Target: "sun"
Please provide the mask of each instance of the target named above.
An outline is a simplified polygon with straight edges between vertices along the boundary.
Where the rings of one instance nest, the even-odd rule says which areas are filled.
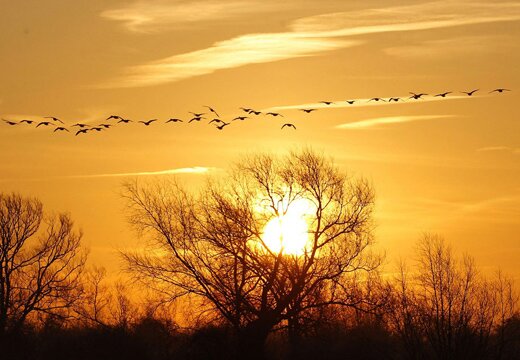
[[[301,255],[305,253],[309,246],[309,231],[308,218],[311,214],[310,202],[303,199],[300,199],[291,203],[284,215],[278,216],[272,219],[265,225],[262,239],[266,246],[273,252],[277,253],[281,252],[287,255]]]

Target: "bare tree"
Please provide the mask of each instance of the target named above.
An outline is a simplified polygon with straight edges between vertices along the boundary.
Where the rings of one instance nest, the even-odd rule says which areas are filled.
[[[43,314],[54,315],[59,314],[63,315],[65,310],[70,309],[72,304],[78,297],[81,289],[79,279],[87,254],[80,248],[81,233],[74,231],[73,222],[68,215],[44,216],[42,202],[33,198],[25,198],[17,194],[0,194],[0,337],[10,331],[17,331],[31,315]]]
[[[394,294],[394,300],[390,319],[395,331],[399,334],[407,355],[411,359],[433,358],[440,359],[501,357],[504,346],[508,341],[504,325],[515,315],[516,303],[512,281],[506,278],[500,273],[493,279],[489,280],[479,273],[472,259],[465,255],[459,259],[441,237],[427,234],[418,244],[418,260],[414,275],[408,275],[401,265],[401,272]]]
[[[211,310],[237,330],[240,355],[261,358],[266,337],[275,326],[306,310],[332,305],[343,306],[361,306],[364,300],[360,285],[363,273],[371,272],[379,265],[380,259],[366,251],[372,242],[371,219],[374,197],[372,189],[365,180],[349,178],[338,170],[332,161],[309,150],[302,150],[281,158],[265,155],[255,155],[238,162],[223,181],[212,180],[196,195],[174,182],[140,186],[135,182],[126,184],[124,194],[130,209],[130,221],[138,230],[151,233],[150,249],[141,253],[128,253],[124,255],[129,269],[138,277],[173,299],[185,296],[198,300],[201,311]],[[264,236],[264,228],[273,219],[282,219],[302,200],[311,210],[304,216],[308,227],[308,241],[300,253],[292,254],[285,251],[286,241],[278,248],[268,243]]]

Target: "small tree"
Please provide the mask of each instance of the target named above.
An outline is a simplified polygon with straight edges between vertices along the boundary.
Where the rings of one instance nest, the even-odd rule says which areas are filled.
[[[80,295],[80,283],[79,279],[86,257],[80,246],[81,233],[74,231],[72,219],[64,213],[57,216],[44,216],[42,202],[33,198],[25,198],[17,194],[0,194],[0,338],[8,332],[19,330],[28,318],[34,315],[63,315]]]
[[[210,309],[234,328],[238,336],[240,357],[262,358],[264,343],[269,332],[282,321],[294,320],[304,311],[331,305],[344,306],[360,306],[364,300],[361,283],[362,273],[373,271],[379,264],[379,258],[367,254],[367,247],[372,243],[371,220],[374,196],[369,184],[364,179],[351,179],[337,169],[331,161],[309,150],[302,150],[281,158],[265,155],[255,155],[237,163],[224,181],[210,181],[199,194],[191,193],[175,182],[141,186],[135,183],[126,183],[124,196],[128,201],[131,223],[142,231],[150,231],[153,239],[148,250],[141,253],[128,253],[124,255],[129,269],[138,277],[172,298],[187,296],[200,301],[200,312]],[[300,254],[286,253],[287,239],[278,247],[268,243],[263,232],[271,219],[283,219],[302,200],[310,209],[304,217],[308,228],[308,241]]]

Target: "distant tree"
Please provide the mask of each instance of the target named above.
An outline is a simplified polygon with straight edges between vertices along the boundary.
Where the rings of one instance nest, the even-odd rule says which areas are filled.
[[[196,195],[173,181],[141,186],[135,182],[126,184],[124,194],[129,206],[129,220],[138,230],[151,233],[152,238],[146,251],[124,254],[128,267],[135,275],[171,298],[190,297],[202,314],[209,309],[234,328],[238,336],[240,358],[262,358],[264,342],[270,331],[278,324],[296,318],[305,311],[331,305],[342,306],[361,306],[366,299],[363,292],[363,275],[372,272],[381,263],[379,258],[366,251],[372,241],[372,215],[374,196],[370,185],[364,179],[353,179],[338,170],[332,161],[309,150],[301,150],[281,158],[262,154],[249,157],[237,163],[223,181],[211,181]],[[290,254],[284,251],[284,244],[277,248],[267,243],[264,237],[265,225],[274,218],[281,219],[303,200],[311,209],[306,215],[309,240],[301,254]]]
[[[25,198],[17,194],[0,194],[0,338],[8,332],[19,330],[30,316],[64,316],[81,294],[80,276],[86,259],[86,254],[80,246],[81,232],[74,231],[73,222],[69,215],[45,216],[42,203],[34,198]]]
[[[390,318],[395,331],[399,334],[408,358],[413,359],[431,358],[435,359],[494,358],[499,358],[508,337],[505,326],[514,315],[516,310],[516,301],[512,281],[506,278],[500,273],[490,281],[478,272],[473,260],[469,256],[465,255],[459,259],[453,253],[450,247],[440,236],[426,235],[419,241],[417,249],[417,267],[413,269],[412,275],[407,274],[403,265],[394,292],[394,300]]]

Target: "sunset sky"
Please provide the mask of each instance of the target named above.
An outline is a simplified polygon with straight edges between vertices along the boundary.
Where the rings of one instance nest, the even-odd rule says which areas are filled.
[[[191,186],[201,185],[207,175],[220,176],[238,156],[262,150],[280,154],[305,145],[334,158],[338,166],[354,175],[369,178],[376,192],[375,233],[378,247],[385,250],[389,264],[412,253],[415,241],[425,232],[441,233],[457,251],[470,253],[485,271],[499,268],[520,279],[520,121],[517,107],[520,103],[520,1],[409,1],[205,0],[193,1],[163,0],[30,0],[14,1],[0,0],[0,118],[17,121],[56,115],[69,126],[79,121],[97,125],[113,113],[134,120],[160,119],[148,127],[138,123],[120,124],[100,133],[81,134],[53,132],[54,128],[0,124],[0,191],[14,191],[39,197],[50,211],[68,211],[84,232],[84,240],[91,250],[90,262],[117,271],[119,263],[118,251],[140,245],[125,219],[120,183],[129,178],[147,179],[174,174]],[[207,120],[187,124],[192,112],[207,112],[206,105],[213,107],[226,122],[244,113],[239,106],[283,113],[284,118],[261,115],[234,122],[220,132]],[[427,96],[418,100],[408,99],[410,92],[433,94],[451,91],[445,98]],[[406,102],[367,102],[374,97],[407,97]],[[163,123],[170,117],[182,118],[184,123]],[[283,123],[293,123],[298,129],[280,128]],[[512,89],[503,93],[489,93],[496,88]],[[480,89],[471,97],[460,92]],[[318,108],[308,115],[301,108]],[[319,101],[334,101],[329,107]],[[345,100],[357,99],[351,106]]]

